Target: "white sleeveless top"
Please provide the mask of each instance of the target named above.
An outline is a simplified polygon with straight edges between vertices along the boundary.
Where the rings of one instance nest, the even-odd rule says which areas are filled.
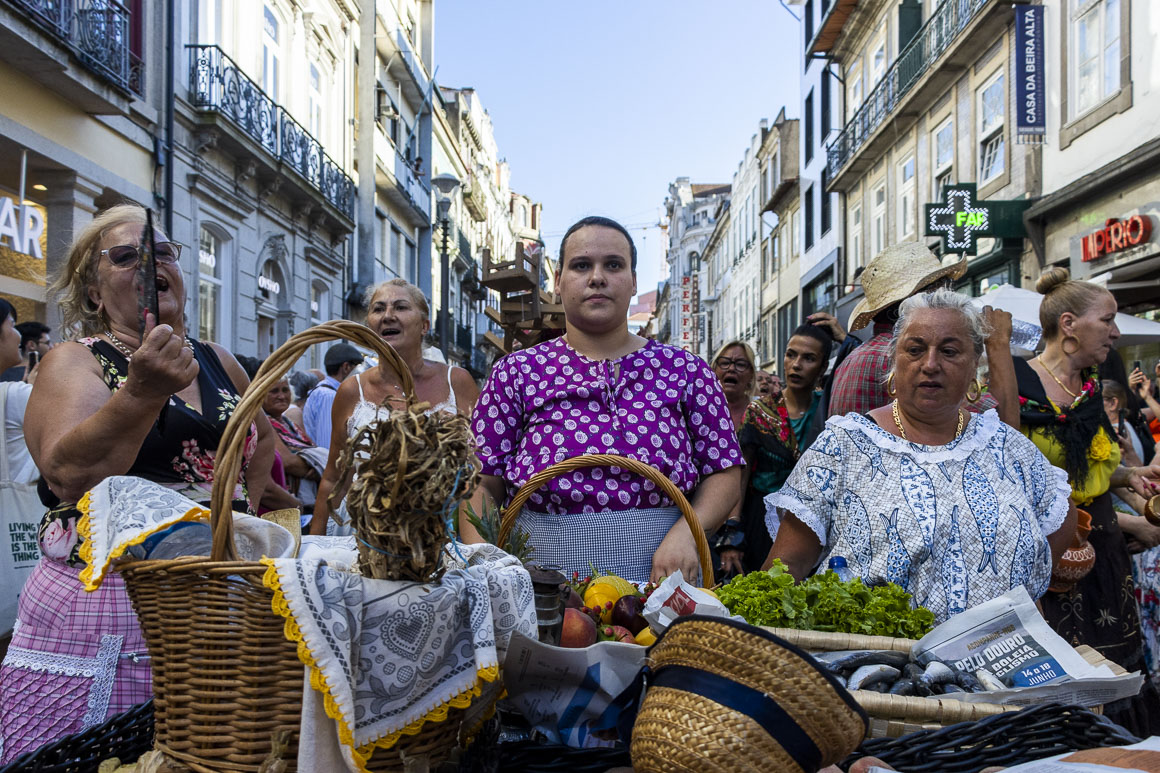
[[[365,398],[361,381],[361,374],[356,374],[356,381],[359,391],[359,399],[347,423],[348,437],[353,437],[363,427],[371,422],[387,416],[390,411],[389,407],[371,402]],[[438,411],[444,411],[453,414],[457,413],[457,405],[455,393],[451,383],[451,374],[452,366],[447,366],[447,372],[448,398],[424,411],[424,415],[430,415]]]

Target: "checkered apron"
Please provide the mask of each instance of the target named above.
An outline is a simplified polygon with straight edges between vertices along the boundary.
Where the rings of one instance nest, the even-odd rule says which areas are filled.
[[[585,513],[545,514],[523,509],[517,519],[516,528],[528,534],[530,545],[535,549],[530,560],[542,566],[557,568],[570,578],[575,571],[583,578],[596,570],[617,575],[631,582],[644,583],[649,580],[654,554],[665,536],[682,514],[677,507]]]
[[[78,570],[52,559],[42,558],[31,574],[20,597],[16,627],[0,673],[0,765],[55,740],[101,722],[151,698],[151,664],[140,628],[120,575],[111,572],[97,591],[87,594],[78,579]]]

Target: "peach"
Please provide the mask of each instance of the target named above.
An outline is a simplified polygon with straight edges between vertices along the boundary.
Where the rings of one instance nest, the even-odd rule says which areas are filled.
[[[559,645],[566,647],[577,648],[587,647],[595,643],[597,639],[596,625],[590,616],[575,608],[567,608],[564,612],[564,618]]]

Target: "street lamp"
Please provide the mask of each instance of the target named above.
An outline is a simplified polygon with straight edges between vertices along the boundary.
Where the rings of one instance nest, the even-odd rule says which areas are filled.
[[[441,247],[441,268],[440,313],[438,321],[438,329],[440,340],[440,347],[445,361],[450,365],[449,353],[450,321],[450,270],[448,250],[449,226],[450,226],[449,213],[452,201],[451,197],[460,184],[460,180],[451,173],[443,173],[432,178],[432,182],[440,194],[437,203],[437,210],[442,230]]]

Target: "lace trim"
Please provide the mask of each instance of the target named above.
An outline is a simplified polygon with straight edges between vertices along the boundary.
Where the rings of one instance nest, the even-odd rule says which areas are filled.
[[[961,461],[967,459],[977,450],[984,449],[997,432],[1002,431],[1003,425],[995,410],[991,409],[982,414],[971,414],[963,435],[945,446],[930,446],[909,442],[884,430],[873,421],[860,414],[850,414],[832,417],[825,422],[828,428],[838,428],[848,431],[861,431],[880,449],[894,454],[912,456],[921,455],[923,463],[935,464],[946,461]]]
[[[494,683],[500,677],[498,664],[478,669],[475,684],[433,708],[423,716],[399,730],[359,747],[355,748],[353,733],[343,718],[341,708],[334,697],[325,675],[317,663],[290,609],[281,587],[277,568],[273,559],[264,558],[260,561],[268,567],[263,577],[263,584],[273,592],[272,610],[285,619],[284,634],[288,641],[297,643],[298,658],[309,670],[311,687],[323,695],[326,714],[334,719],[339,731],[340,742],[349,749],[360,773],[368,773],[367,764],[377,748],[390,749],[404,736],[419,734],[427,722],[446,722],[450,708],[468,708],[481,695],[483,682]]]
[[[107,634],[102,636],[96,659],[96,672],[89,694],[88,709],[82,720],[82,731],[103,721],[107,715],[110,699],[115,681],[119,654],[123,643],[123,636]]]
[[[827,543],[827,529],[823,526],[824,520],[814,509],[797,498],[777,491],[767,495],[763,500],[766,506],[765,522],[772,540],[776,541],[776,537],[780,526],[781,516],[779,509],[788,511],[815,533],[824,548]]]
[[[86,713],[82,719],[82,730],[103,722],[106,717],[116,677],[120,652],[123,645],[123,635],[102,635],[96,656],[91,658],[64,655],[19,647],[10,647],[4,660],[4,666],[40,673],[91,679]]]
[[[1052,534],[1060,528],[1066,518],[1070,507],[1069,497],[1073,494],[1066,471],[1051,465],[1048,473],[1055,478],[1048,482],[1049,489],[1048,496],[1054,495],[1040,520],[1041,528],[1045,536]]]
[[[76,506],[81,515],[77,523],[77,532],[80,542],[79,555],[85,565],[78,577],[86,591],[91,592],[99,589],[113,561],[123,556],[128,549],[143,543],[155,534],[170,528],[180,522],[188,521],[207,520],[211,515],[208,509],[198,507],[190,509],[183,514],[171,520],[163,522],[132,536],[113,547],[100,565],[95,562],[95,542],[92,525],[93,517],[93,490],[89,490],[81,499]],[[96,535],[104,542],[107,535],[102,531]]]

